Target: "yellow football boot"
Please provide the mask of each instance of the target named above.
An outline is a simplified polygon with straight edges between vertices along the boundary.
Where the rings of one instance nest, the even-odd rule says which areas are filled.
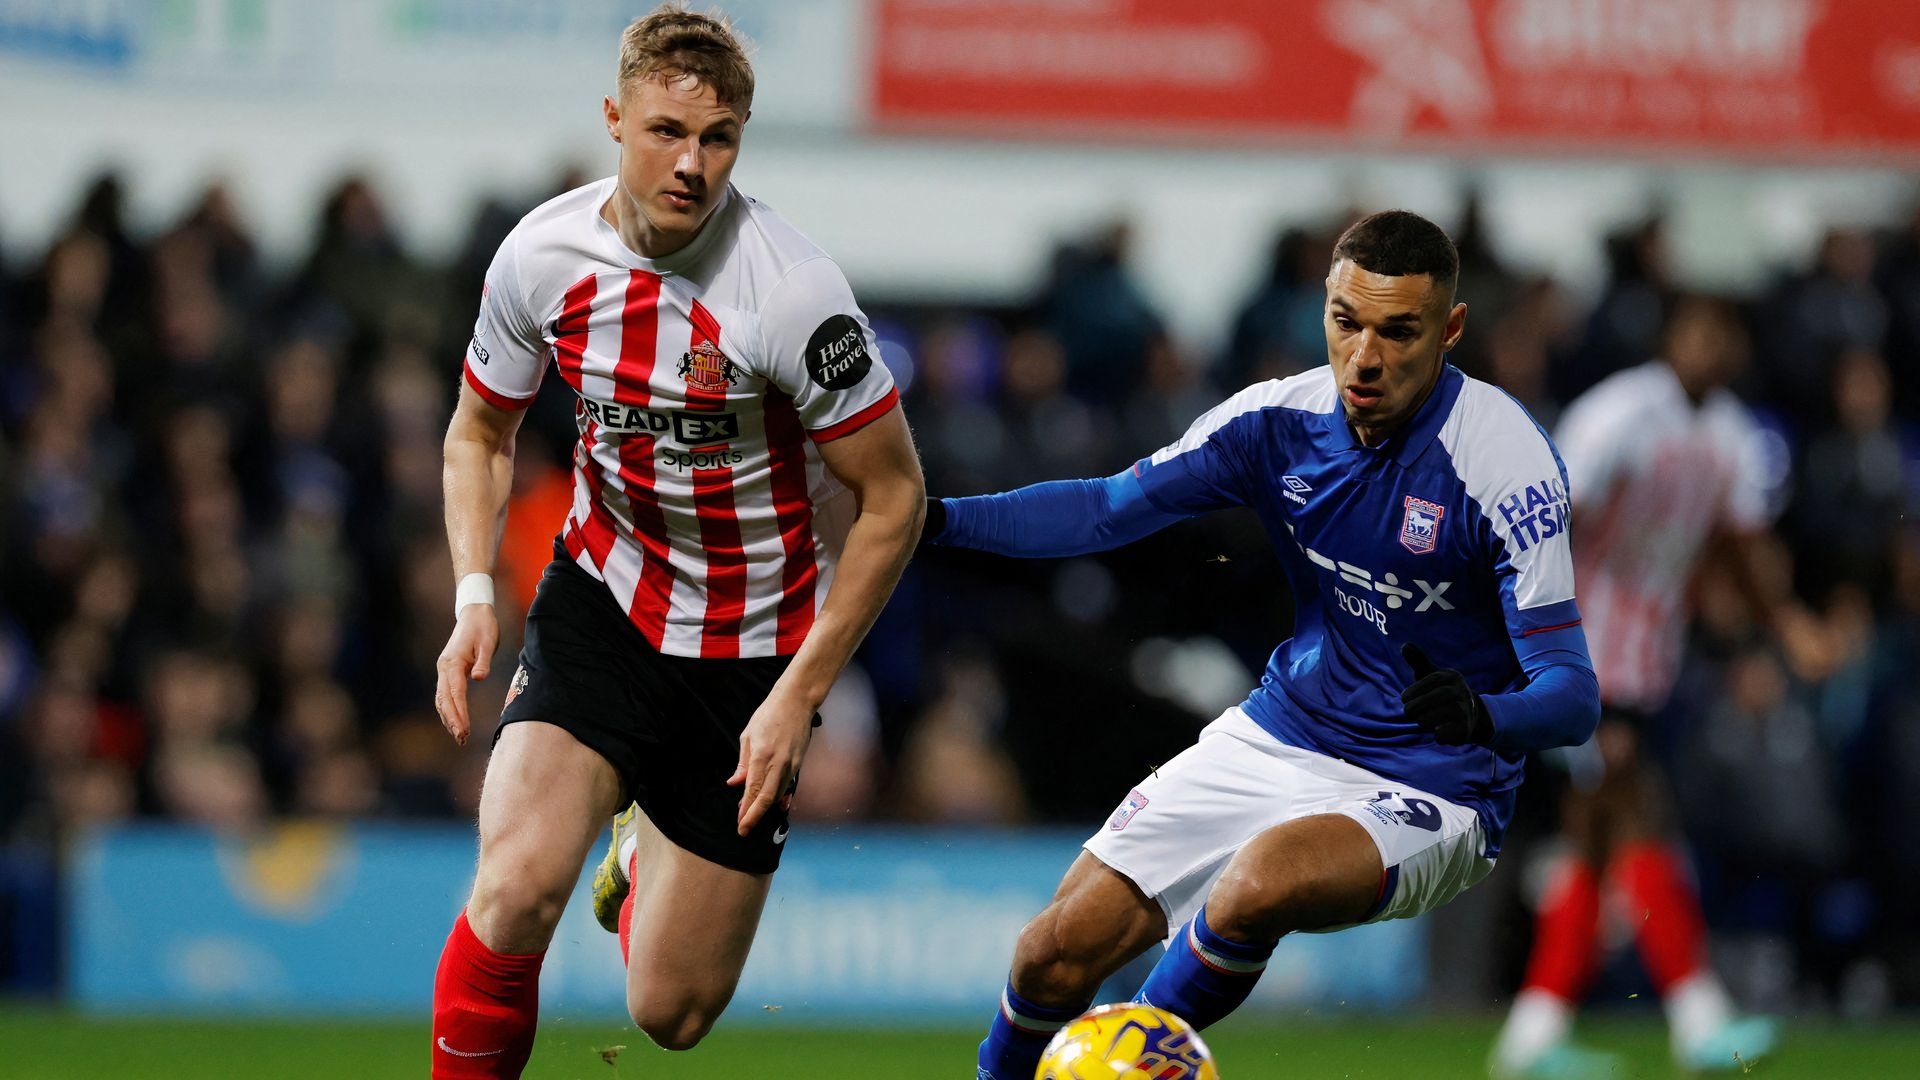
[[[613,818],[612,835],[606,853],[595,872],[592,885],[592,899],[595,918],[607,932],[617,933],[620,909],[631,888],[629,877],[620,857],[620,852],[627,838],[635,834],[639,810],[636,802]]]

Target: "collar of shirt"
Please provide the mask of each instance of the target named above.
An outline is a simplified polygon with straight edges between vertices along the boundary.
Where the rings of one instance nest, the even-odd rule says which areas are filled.
[[[721,194],[720,204],[715,207],[694,237],[685,247],[657,259],[649,259],[631,250],[620,237],[617,230],[601,213],[601,209],[617,190],[618,176],[604,179],[605,191],[591,201],[591,212],[595,222],[596,231],[614,257],[613,261],[630,268],[665,275],[682,272],[699,260],[712,246],[716,237],[725,231],[725,219],[739,201],[731,183]]]

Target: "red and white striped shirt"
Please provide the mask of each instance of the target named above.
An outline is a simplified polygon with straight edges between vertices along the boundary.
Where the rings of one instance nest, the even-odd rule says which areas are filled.
[[[851,434],[898,405],[898,396],[869,327],[837,265],[771,209],[730,187],[692,244],[668,257],[650,260],[631,252],[599,212],[616,188],[611,177],[561,195],[529,213],[503,242],[491,265],[464,367],[467,385],[498,408],[530,405],[550,360],[577,395],[574,503],[560,534],[568,553],[606,586],[650,644],[664,654],[700,657],[758,657],[793,654],[806,635],[829,587],[835,555],[852,520],[851,497],[823,466],[816,445]]]
[[[1580,524],[1572,551],[1583,617],[1603,703],[1652,712],[1664,706],[1677,677],[1684,644],[1687,596],[1703,547],[1716,530],[1752,532],[1768,525],[1767,477],[1760,431],[1734,394],[1720,388],[1696,406],[1668,365],[1657,360],[1610,376],[1570,405],[1554,437],[1568,472],[1571,498]]]

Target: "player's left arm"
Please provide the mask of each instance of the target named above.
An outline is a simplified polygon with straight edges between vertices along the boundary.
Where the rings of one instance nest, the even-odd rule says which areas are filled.
[[[896,407],[851,435],[818,445],[825,466],[853,492],[858,509],[840,555],[831,589],[799,651],[742,733],[739,765],[729,783],[743,786],[738,828],[744,836],[776,801],[786,795],[807,748],[812,717],[889,598],[917,542],[923,520],[925,489],[919,464],[902,411]]]
[[[851,491],[857,510],[840,552],[831,589],[789,665],[742,732],[738,766],[727,782],[742,789],[737,828],[743,837],[790,791],[809,741],[814,714],[889,597],[916,544],[924,517],[925,491],[920,466],[890,373],[878,358],[877,341],[837,265],[822,255],[796,264],[768,293],[760,312],[757,367],[778,394],[785,395],[828,470]]]
[[[1525,687],[1503,693],[1477,693],[1461,672],[1435,666],[1415,644],[1402,647],[1415,679],[1402,695],[1406,716],[1446,744],[1475,743],[1513,754],[1584,743],[1597,727],[1600,709],[1598,686],[1574,597],[1566,476],[1544,435],[1535,442],[1530,420],[1512,422],[1518,437],[1487,441],[1486,448],[1499,450],[1473,462],[1463,479],[1486,515],[1483,535],[1491,550],[1499,604],[1515,656],[1527,679]],[[1553,493],[1556,479],[1562,497],[1557,501],[1540,495]]]

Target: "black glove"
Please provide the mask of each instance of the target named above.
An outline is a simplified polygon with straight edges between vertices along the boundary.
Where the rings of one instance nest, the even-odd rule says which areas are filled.
[[[947,512],[942,499],[929,496],[926,500],[926,507],[923,525],[918,542],[919,546],[933,545],[946,527]]]
[[[1402,646],[1402,655],[1413,671],[1416,680],[1402,692],[1401,698],[1406,719],[1433,733],[1441,745],[1490,744],[1495,734],[1493,721],[1481,697],[1470,689],[1460,671],[1437,667],[1417,645],[1408,642]]]

